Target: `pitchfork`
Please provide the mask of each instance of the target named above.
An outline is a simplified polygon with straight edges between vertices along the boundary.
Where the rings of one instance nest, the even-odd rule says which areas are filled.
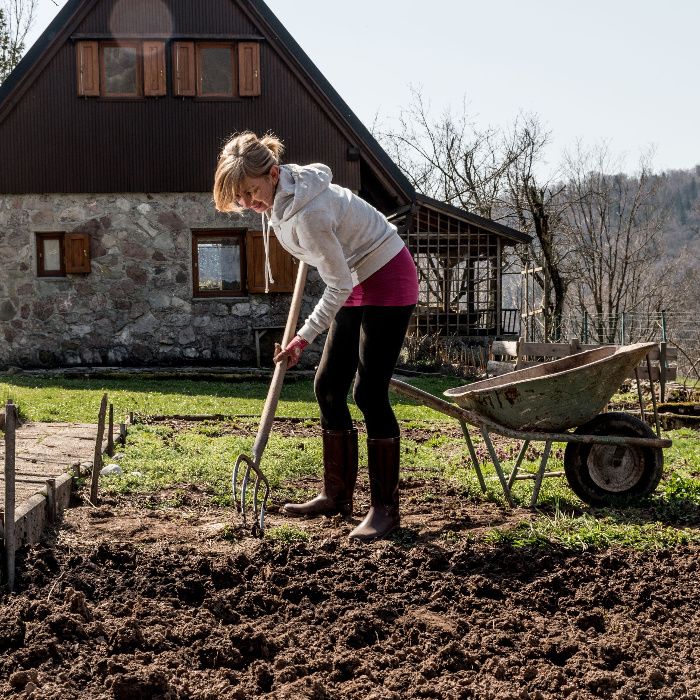
[[[260,467],[261,458],[267,444],[288,364],[284,361],[276,364],[264,407],[256,438],[252,450],[252,456],[241,453],[238,457],[233,470],[232,479],[233,502],[241,514],[243,527],[246,527],[247,504],[246,499],[249,482],[254,478],[253,491],[253,512],[255,519],[252,529],[252,535],[261,537],[264,532],[264,517],[270,490],[269,482]],[[307,275],[307,265],[300,261],[291,304],[282,343],[283,349],[290,342],[295,333]]]

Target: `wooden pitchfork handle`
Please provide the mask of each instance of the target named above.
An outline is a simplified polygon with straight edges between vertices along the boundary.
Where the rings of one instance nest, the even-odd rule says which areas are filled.
[[[276,365],[268,392],[256,438],[252,450],[252,459],[255,464],[259,465],[262,454],[267,444],[287,368],[287,362],[281,361]],[[290,308],[283,338],[282,346],[283,350],[294,337],[301,306],[308,270],[307,264],[300,261]]]

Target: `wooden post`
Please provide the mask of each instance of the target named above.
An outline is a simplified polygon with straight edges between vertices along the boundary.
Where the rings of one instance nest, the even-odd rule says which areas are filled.
[[[111,458],[114,454],[114,441],[113,437],[114,427],[114,419],[113,404],[109,403],[109,419],[108,424],[107,447],[107,453]]]
[[[652,371],[651,361],[648,354],[646,357],[646,362],[650,385],[651,396],[657,437],[661,437],[661,431],[658,413],[656,397]],[[661,370],[659,370],[660,374]]]
[[[126,424],[127,423],[123,422],[121,423],[120,424],[120,431],[119,440],[120,444],[125,445],[126,441],[126,437],[127,433]]]
[[[659,344],[659,367],[660,381],[659,379],[660,387],[660,398],[661,402],[665,401],[667,374],[667,342],[663,341]]]
[[[5,547],[6,585],[9,592],[13,592],[15,576],[15,552],[16,546],[15,527],[15,436],[17,419],[16,408],[11,399],[7,401],[5,412],[5,467],[4,471],[5,485],[4,535]]]
[[[661,314],[662,326],[662,342],[667,342],[667,314],[666,310],[662,310]]]
[[[102,445],[107,409],[107,393],[103,395],[98,418],[98,429],[94,454],[90,499],[93,504],[97,504],[98,486],[100,472],[102,465]]]
[[[47,496],[48,518],[49,522],[54,523],[57,517],[56,494],[56,478],[48,478],[46,481]]]
[[[622,312],[621,327],[621,345],[623,346],[625,345],[626,329],[626,312]]]

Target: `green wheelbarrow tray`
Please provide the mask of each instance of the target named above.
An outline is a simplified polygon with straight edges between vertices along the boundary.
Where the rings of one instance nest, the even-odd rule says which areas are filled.
[[[487,490],[467,425],[476,426],[481,432],[508,503],[513,506],[511,489],[516,479],[532,478],[535,482],[530,506],[535,507],[543,478],[565,474],[572,489],[583,501],[593,505],[607,505],[616,499],[643,496],[655,490],[661,477],[663,465],[663,448],[671,447],[672,441],[660,437],[644,421],[625,413],[600,413],[628,374],[656,345],[652,343],[617,348],[603,347],[444,392],[446,396],[458,403],[451,403],[396,379],[391,380],[391,388],[398,393],[454,418],[460,423],[482,490]],[[491,439],[491,432],[523,441],[516,463],[507,478]],[[518,473],[530,442],[544,442],[544,447],[537,474]],[[545,472],[553,442],[565,442],[564,472]]]
[[[641,343],[624,347],[605,346],[461,387],[445,391],[444,395],[462,407],[506,427],[518,430],[559,431],[583,425],[601,412],[627,376],[657,344]]]

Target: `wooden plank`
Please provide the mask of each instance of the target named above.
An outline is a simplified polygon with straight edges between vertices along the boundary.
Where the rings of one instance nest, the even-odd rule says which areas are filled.
[[[100,92],[99,79],[99,50],[97,41],[81,41],[76,43],[76,62],[77,84],[77,94],[80,96],[99,96]]]
[[[73,477],[69,475],[64,475],[57,478],[52,488],[54,490],[53,503],[51,504],[52,512],[49,512],[48,493],[48,485],[18,507],[15,519],[16,541],[18,548],[39,541],[44,529],[55,508],[55,513],[59,514],[68,506],[73,482]]]
[[[519,350],[520,356],[528,357],[531,356],[540,356],[555,357],[559,358],[569,356],[569,343],[534,343],[528,342],[522,344]]]
[[[65,272],[69,274],[86,274],[91,272],[90,254],[90,239],[87,233],[77,232],[79,233],[67,233],[64,238],[65,260]]]
[[[196,92],[195,75],[195,49],[194,42],[174,42],[172,46],[173,78],[173,94],[176,96],[195,96]]]
[[[520,354],[524,356],[551,356],[564,357],[570,354],[571,347],[570,343],[541,343],[527,342],[522,344],[520,350]],[[582,352],[597,349],[606,346],[597,344],[579,344],[577,352]]]
[[[270,235],[270,265],[274,282],[270,282],[269,292],[288,293],[293,292],[298,266],[298,261],[286,251],[281,246],[274,235]],[[247,290],[252,293],[261,293],[265,292],[264,268],[265,260],[263,234],[261,231],[247,231],[246,239]]]
[[[144,95],[149,96],[162,96],[166,95],[165,63],[165,43],[161,41],[143,41],[144,83]]]
[[[261,92],[260,67],[260,46],[258,42],[239,42],[238,47],[239,77],[239,96],[244,97],[260,96]]]
[[[645,364],[641,364],[633,369],[627,374],[627,378],[636,379],[638,372],[639,379],[642,381],[649,381],[649,373]],[[658,366],[651,366],[652,381],[659,381],[660,377],[660,371]]]

